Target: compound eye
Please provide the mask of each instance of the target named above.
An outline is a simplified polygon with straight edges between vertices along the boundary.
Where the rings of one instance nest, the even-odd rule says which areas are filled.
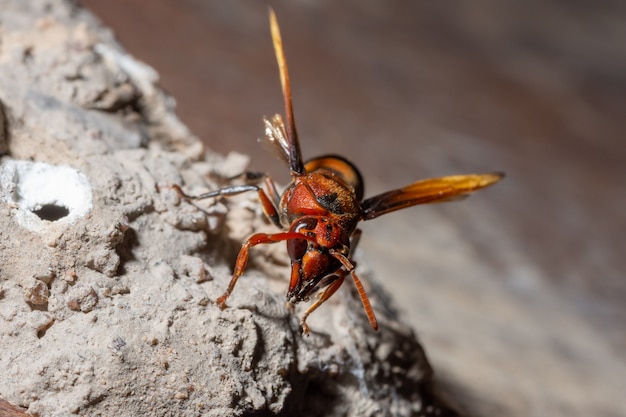
[[[304,239],[292,239],[287,242],[287,248],[290,258],[294,260],[301,260],[308,248],[308,241]],[[304,234],[305,231],[313,231],[317,225],[317,219],[309,217],[305,217],[300,219],[299,219],[293,223],[290,229],[291,231]]]
[[[318,222],[316,218],[306,217],[296,221],[293,225],[292,228],[293,231],[302,233],[301,232],[301,230],[305,229],[306,230],[314,230],[317,225]]]
[[[293,260],[301,260],[307,250],[308,246],[308,242],[304,239],[292,239],[287,241],[287,248],[289,256]]]

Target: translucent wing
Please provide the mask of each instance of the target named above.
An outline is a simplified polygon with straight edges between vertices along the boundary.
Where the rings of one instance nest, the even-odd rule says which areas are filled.
[[[282,118],[278,113],[269,120],[264,117],[263,120],[265,128],[265,137],[266,141],[262,144],[270,144],[272,150],[275,156],[289,164],[290,150],[290,144],[286,137],[286,134]]]
[[[364,200],[362,204],[362,220],[368,220],[393,211],[420,204],[445,202],[464,198],[470,193],[493,184],[500,180],[505,175],[501,173],[493,173],[489,174],[480,174],[458,175],[449,176],[418,181],[405,187],[387,192]]]

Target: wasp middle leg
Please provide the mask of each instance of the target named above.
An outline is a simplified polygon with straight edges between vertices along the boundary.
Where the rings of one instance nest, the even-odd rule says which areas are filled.
[[[265,189],[255,184],[234,185],[198,195],[190,195],[185,193],[180,186],[174,184],[169,186],[183,197],[190,200],[196,200],[208,198],[223,197],[228,197],[252,191],[256,191],[264,213],[271,222],[278,227],[282,227],[278,213],[278,208],[280,197],[277,191],[274,181],[269,177],[263,174],[253,173],[246,173],[246,175],[251,174],[261,178],[261,174],[264,181]]]

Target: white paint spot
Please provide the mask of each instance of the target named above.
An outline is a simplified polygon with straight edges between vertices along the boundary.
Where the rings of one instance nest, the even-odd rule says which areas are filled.
[[[40,162],[22,161],[4,159],[0,165],[0,190],[2,194],[2,199],[14,209],[12,213],[20,225],[34,232],[44,232],[49,225],[68,225],[87,214],[92,206],[91,185],[85,176],[74,168],[64,165],[56,166]]]

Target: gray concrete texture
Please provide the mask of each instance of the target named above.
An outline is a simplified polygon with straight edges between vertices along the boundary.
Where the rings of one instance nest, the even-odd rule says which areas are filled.
[[[359,258],[370,267],[401,305],[405,320],[417,330],[441,382],[477,415],[542,416],[614,416],[626,414],[621,396],[626,388],[626,282],[624,278],[626,179],[626,99],[626,6],[619,2],[501,1],[453,2],[380,2],[370,1],[272,2],[281,24],[292,81],[295,111],[305,158],[329,152],[345,155],[361,168],[369,196],[422,178],[457,173],[503,170],[508,175],[505,181],[458,204],[414,208],[365,223]],[[225,154],[234,150],[251,156],[251,169],[271,172],[283,184],[289,181],[286,168],[255,141],[262,136],[261,116],[283,111],[280,88],[269,35],[266,4],[222,1],[126,0],[83,0],[116,34],[129,51],[158,70],[162,86],[176,98],[180,117],[209,148]]]

